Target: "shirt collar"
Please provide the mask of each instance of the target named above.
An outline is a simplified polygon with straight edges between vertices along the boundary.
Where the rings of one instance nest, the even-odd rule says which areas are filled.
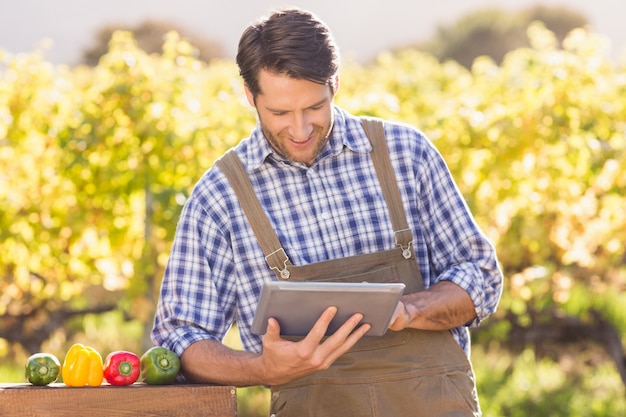
[[[331,132],[329,141],[321,152],[318,161],[337,155],[346,148],[358,153],[369,153],[372,149],[371,144],[364,133],[361,124],[360,119],[350,114],[339,107],[333,106],[334,118],[334,124]],[[247,166],[248,170],[256,170],[269,158],[273,158],[280,161],[285,161],[285,158],[277,154],[269,144],[264,135],[258,122],[257,126],[252,133],[250,137],[249,145],[246,152]]]

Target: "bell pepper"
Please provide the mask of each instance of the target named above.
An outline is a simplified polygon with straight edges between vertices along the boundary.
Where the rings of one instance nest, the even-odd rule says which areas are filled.
[[[140,372],[140,359],[136,354],[126,351],[115,351],[106,356],[104,367],[104,378],[112,385],[120,386],[133,384],[139,378]]]
[[[103,364],[101,355],[94,348],[77,343],[70,348],[65,358],[62,369],[63,382],[69,386],[100,386],[103,379]]]
[[[180,360],[177,354],[163,347],[156,346],[151,348],[142,355],[140,361],[142,381],[151,385],[164,385],[174,383],[180,368]]]
[[[27,381],[34,385],[41,386],[47,385],[56,381],[59,375],[61,369],[61,365],[57,357],[54,355],[46,353],[35,353],[28,358],[25,367],[25,376]]]

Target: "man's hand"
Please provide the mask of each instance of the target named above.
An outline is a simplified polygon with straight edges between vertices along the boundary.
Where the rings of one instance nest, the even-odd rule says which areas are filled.
[[[388,329],[396,331],[402,330],[408,327],[411,321],[410,315],[406,308],[405,304],[400,300],[397,305],[389,325]]]
[[[360,313],[351,317],[332,335],[324,339],[328,327],[337,312],[336,307],[329,307],[322,314],[306,337],[297,342],[290,341],[280,338],[280,326],[276,320],[269,319],[266,333],[263,337],[263,350],[262,354],[232,349],[215,340],[200,340],[190,345],[181,355],[181,369],[188,381],[199,383],[215,383],[223,385],[248,386],[253,385],[273,385],[285,383],[297,378],[328,368],[334,361],[349,350],[370,328],[369,324],[359,325],[363,317]]]
[[[268,385],[272,385],[285,383],[297,378],[328,368],[331,364],[350,349],[371,328],[369,324],[358,325],[363,318],[362,314],[354,314],[333,334],[322,341],[329,325],[337,311],[336,307],[329,307],[322,314],[306,337],[298,342],[291,342],[280,337],[280,327],[276,319],[269,319],[266,333],[263,337],[263,353],[261,357]]]
[[[425,330],[446,330],[463,325],[473,320],[476,316],[474,305],[470,297],[466,291],[451,281],[440,281],[427,290],[416,292],[411,294],[403,295],[396,308],[388,328],[395,331],[399,331],[408,328],[413,328]]]

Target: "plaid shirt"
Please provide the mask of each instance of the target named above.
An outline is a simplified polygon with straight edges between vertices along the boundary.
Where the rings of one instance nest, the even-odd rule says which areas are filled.
[[[235,148],[244,165],[254,188],[291,262],[298,265],[387,250],[395,246],[389,214],[369,155],[371,147],[359,119],[338,108],[334,108],[335,121],[329,141],[311,167],[287,161],[272,150],[258,127]],[[263,282],[277,279],[265,262],[264,256],[230,185],[220,170],[214,166],[203,175],[184,206],[163,280],[152,335],[153,342],[181,354],[190,344],[203,339],[222,340],[236,318],[244,349],[256,352],[262,351],[261,338],[250,332],[257,302]],[[385,122],[385,131],[392,162],[399,185],[409,226],[413,230],[416,260],[427,288],[441,280],[450,280],[466,290],[474,302],[477,318],[471,325],[475,325],[495,311],[501,294],[502,277],[493,247],[477,226],[439,153],[421,132],[409,126]],[[464,326],[450,330],[455,339],[468,355],[470,351],[469,330]]]

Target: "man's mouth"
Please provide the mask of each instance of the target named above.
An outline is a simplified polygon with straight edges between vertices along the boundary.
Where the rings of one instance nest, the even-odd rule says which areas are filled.
[[[303,141],[299,141],[294,139],[290,139],[290,142],[297,146],[301,146],[309,143],[313,140],[313,136],[310,136],[310,137]]]

